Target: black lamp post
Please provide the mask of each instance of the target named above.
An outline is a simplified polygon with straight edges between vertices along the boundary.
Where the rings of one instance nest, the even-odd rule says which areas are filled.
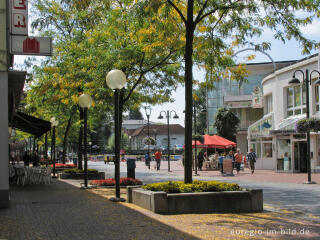
[[[163,119],[162,113],[164,113],[164,114],[167,119],[167,141],[168,139],[167,144],[168,142],[167,149],[168,165],[168,172],[170,172],[170,138],[169,121],[170,117],[171,119],[171,114],[174,113],[176,114],[173,117],[173,119],[178,119],[179,117],[175,111],[173,110],[169,111],[169,110],[166,111],[161,111],[159,116],[158,119]]]
[[[56,130],[56,126],[58,126],[59,122],[59,121],[54,118],[56,117],[52,117],[50,120],[52,128],[52,142],[51,155],[53,162],[53,174],[52,178],[57,178],[56,175],[56,171],[55,167],[56,163],[55,154],[55,144],[56,138],[55,134]]]
[[[195,165],[195,176],[198,176],[197,170],[198,166],[197,155],[197,137],[196,139],[197,131],[197,121],[196,123],[197,112],[195,104],[193,106],[193,111],[194,117],[193,115],[194,121],[194,130],[195,140],[194,138],[195,146],[195,157],[194,159],[195,163],[194,167]],[[204,109],[200,111],[201,114],[206,113],[207,113],[206,109]]]
[[[289,81],[289,84],[292,85],[298,85],[300,84],[300,80],[295,77],[295,75],[298,71],[299,72],[302,74],[303,78],[303,84],[305,84],[306,88],[306,116],[308,120],[310,116],[309,101],[309,84],[311,85],[312,82],[311,79],[313,73],[317,73],[319,75],[319,79],[314,83],[319,86],[320,82],[320,72],[316,70],[311,71],[310,74],[308,69],[305,70],[305,74],[302,70],[297,69],[299,70],[294,71],[293,75],[293,79]],[[303,183],[307,184],[315,184],[315,182],[311,181],[311,168],[310,149],[310,131],[308,128],[307,133],[307,165],[308,181]]]
[[[84,144],[83,148],[84,162],[84,188],[88,188],[88,165],[87,146],[87,123],[88,115],[87,117],[88,108],[92,105],[92,101],[91,97],[87,94],[83,94],[79,97],[78,102],[79,105],[82,109],[83,107],[84,121],[84,140],[83,138]]]
[[[150,121],[151,111],[151,107],[149,106],[145,106],[145,111],[147,118],[147,126],[148,142],[148,152],[149,160],[148,167],[150,170]]]
[[[112,70],[107,74],[106,78],[106,82],[109,88],[110,88],[115,91],[114,92],[115,108],[114,117],[114,121],[115,143],[115,179],[116,185],[115,183],[116,196],[115,198],[111,198],[110,200],[115,202],[124,201],[126,200],[122,198],[120,198],[120,133],[121,135],[120,127],[119,118],[120,120],[119,111],[119,90],[121,90],[124,86],[126,82],[126,77],[124,73],[120,70]]]

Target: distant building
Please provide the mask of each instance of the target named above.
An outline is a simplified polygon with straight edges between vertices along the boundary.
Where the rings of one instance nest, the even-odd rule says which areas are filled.
[[[137,129],[144,126],[147,126],[148,122],[147,120],[123,120],[122,127],[124,130],[129,136]],[[154,124],[155,123],[150,121],[150,124]]]
[[[247,134],[248,127],[263,116],[264,108],[262,95],[262,87],[261,83],[263,78],[274,71],[274,66],[272,62],[264,62],[260,63],[250,63],[246,65],[248,73],[247,81],[243,82],[242,84],[237,81],[228,79],[222,79],[222,81],[215,83],[215,89],[208,92],[207,99],[208,122],[209,134],[216,133],[216,131],[213,126],[216,112],[220,108],[225,107],[230,109],[239,117],[240,121],[239,127],[236,135],[237,145],[244,154],[248,151]],[[280,62],[275,62],[277,68],[288,66],[296,61],[282,61]]]
[[[168,140],[168,130],[167,125],[151,124],[150,125],[149,134],[151,138],[153,138],[156,142],[155,148],[162,148],[166,149],[167,148]],[[145,126],[138,128],[130,135],[129,134],[131,150],[132,149],[145,149],[146,147],[144,141],[148,136],[148,128],[146,124]],[[171,124],[169,125],[170,137],[170,149],[174,149],[175,146],[180,146],[184,144],[184,128],[179,124]]]

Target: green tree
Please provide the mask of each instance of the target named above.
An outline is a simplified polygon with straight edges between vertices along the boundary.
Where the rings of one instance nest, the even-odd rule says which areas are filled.
[[[218,135],[232,141],[236,141],[236,134],[238,125],[240,122],[239,118],[229,109],[225,108],[221,108],[216,111],[214,126],[217,130]]]
[[[129,111],[129,120],[142,120],[144,119],[142,114],[139,109],[132,109],[130,110]]]
[[[274,32],[274,37],[283,41],[294,38],[302,45],[304,53],[308,53],[312,49],[319,45],[314,41],[308,40],[298,28],[312,22],[313,18],[319,17],[320,1],[286,1],[266,0],[261,2],[252,0],[245,1],[233,0],[227,1],[205,0],[166,0],[167,5],[171,7],[180,18],[180,22],[184,25],[185,43],[184,55],[185,71],[184,77],[186,106],[185,111],[185,171],[184,175],[185,179],[185,183],[192,183],[192,88],[193,84],[192,73],[193,62],[194,45],[199,34],[210,31],[214,33],[217,39],[224,39],[233,37],[235,44],[239,45],[244,44],[251,44],[248,41],[251,37],[260,35],[264,27],[270,28]],[[294,13],[298,11],[304,11],[310,13],[305,17],[297,17]],[[264,42],[255,46],[262,48],[268,48],[269,44]],[[153,0],[149,0],[151,4],[156,5]]]

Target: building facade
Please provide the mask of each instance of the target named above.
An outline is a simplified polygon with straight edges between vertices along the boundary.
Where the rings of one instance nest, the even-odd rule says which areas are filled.
[[[318,55],[312,56],[298,61],[292,65],[284,67],[265,77],[262,82],[264,101],[264,116],[259,120],[250,126],[248,132],[248,144],[256,151],[258,158],[256,164],[256,169],[270,169],[281,172],[307,172],[307,145],[306,134],[297,133],[295,128],[297,121],[306,117],[306,88],[302,81],[302,73],[298,72],[294,75],[300,80],[301,84],[293,86],[288,83],[293,77],[295,70],[301,70],[305,74],[306,69],[309,69],[309,73],[313,70],[318,70]],[[310,77],[312,82],[309,86],[309,91],[310,117],[320,118],[319,100],[320,88],[313,83],[319,78],[319,74],[314,74]],[[311,160],[311,170],[314,172],[320,172],[320,134],[317,132],[311,132],[310,152]]]
[[[248,76],[245,81],[241,83],[235,80],[223,79],[220,81],[215,83],[215,89],[208,92],[207,98],[208,120],[209,135],[216,132],[213,126],[216,112],[219,108],[226,107],[230,109],[239,117],[240,121],[239,127],[236,136],[238,148],[244,153],[248,152],[247,135],[248,127],[262,117],[264,112],[262,100],[262,87],[261,83],[263,78],[274,71],[275,67],[280,68],[293,63],[293,61],[274,62],[252,63],[246,65]]]
[[[150,124],[149,132],[149,136],[154,139],[156,143],[153,147],[154,148],[167,149],[168,143],[168,125]],[[138,128],[129,136],[131,149],[136,150],[146,150],[147,144],[146,146],[145,141],[148,137],[148,129],[147,125],[142,127]],[[184,143],[184,129],[181,125],[177,124],[169,124],[170,140],[170,149],[173,150],[178,146],[181,147]]]

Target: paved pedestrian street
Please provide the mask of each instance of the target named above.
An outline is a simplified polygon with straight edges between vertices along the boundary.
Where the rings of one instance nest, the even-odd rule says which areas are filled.
[[[54,180],[54,184],[43,186],[36,186],[20,188],[12,188],[11,193],[11,208],[0,210],[0,239],[31,239],[112,239],[268,239],[272,238],[283,239],[300,239],[304,238],[315,239],[320,239],[320,228],[318,224],[291,218],[290,214],[266,211],[261,213],[239,214],[196,214],[164,215],[156,214],[129,203],[114,203],[108,200],[114,195],[114,189],[104,188],[85,190],[79,190],[80,181],[68,181]],[[126,197],[125,188],[121,190],[122,197]]]
[[[201,176],[194,176],[193,179],[206,180],[216,180],[237,183],[243,187],[251,189],[256,188],[263,188],[264,208],[271,211],[281,212],[279,213],[285,212],[301,219],[315,222],[320,224],[320,174],[311,174],[319,184],[311,185],[302,184],[303,178],[307,174],[288,174],[274,173],[274,171],[257,171],[252,175],[251,173],[247,175],[248,170],[233,177],[222,177],[218,171],[197,171]],[[171,162],[171,168],[172,172],[167,172],[167,162],[162,160],[161,167],[161,171],[157,171],[152,168],[150,170],[145,166],[143,162],[137,162],[136,177],[145,183],[174,180],[183,180],[183,169],[178,162]],[[114,177],[114,165],[112,164],[106,165],[100,162],[92,162],[88,165],[93,168],[99,169],[99,171],[105,171],[108,177]],[[126,168],[125,163],[121,163],[121,176],[126,176]]]
[[[116,203],[109,201],[109,197],[114,197],[115,192],[113,188],[99,188],[84,190],[80,190],[80,184],[83,180],[62,180],[54,179],[53,184],[38,186],[28,186],[21,188],[11,187],[11,206],[7,209],[0,209],[0,239],[17,240],[50,239],[93,239],[228,239],[320,239],[320,228],[318,200],[320,195],[318,185],[308,186],[310,185],[284,183],[239,181],[240,185],[250,187],[262,187],[264,191],[264,211],[260,213],[236,214],[190,214],[168,215],[156,214],[133,204],[125,203]],[[136,177],[146,182],[174,180],[182,180],[182,176],[173,168],[173,172],[168,173],[163,164],[161,171],[147,169],[142,162],[137,162]],[[105,171],[108,177],[113,177],[114,166],[96,162],[89,162],[90,167]],[[221,177],[198,176],[199,179],[221,179]],[[121,175],[126,176],[125,164],[121,163]],[[121,197],[126,198],[126,190],[121,188]],[[237,177],[232,179],[226,178],[222,180],[237,182]]]

